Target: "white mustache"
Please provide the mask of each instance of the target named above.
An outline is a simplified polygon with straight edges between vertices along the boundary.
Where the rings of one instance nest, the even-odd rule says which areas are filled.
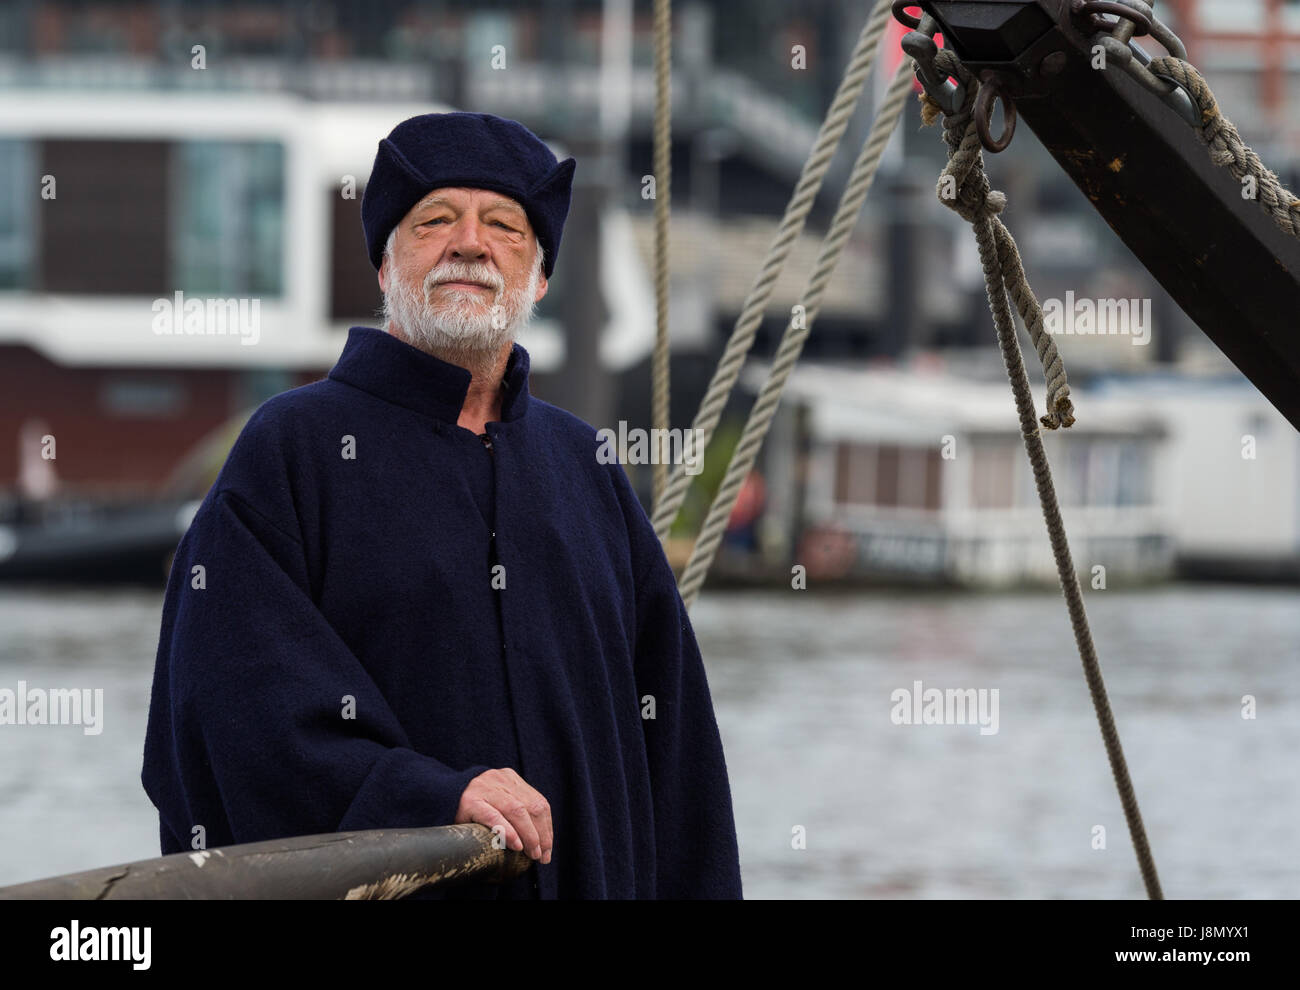
[[[436,285],[448,282],[470,282],[488,287],[496,294],[500,294],[504,287],[504,280],[489,269],[478,266],[461,265],[452,263],[433,269],[425,276],[424,287],[426,297]]]

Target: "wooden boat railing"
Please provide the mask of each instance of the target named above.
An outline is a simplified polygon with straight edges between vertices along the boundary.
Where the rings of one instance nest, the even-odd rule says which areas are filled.
[[[356,831],[294,837],[173,854],[157,858],[32,881],[0,889],[0,900],[257,899],[396,899],[427,886],[449,886],[471,881],[503,883],[525,872],[532,861],[523,853],[501,847],[491,830],[477,823],[441,827]]]

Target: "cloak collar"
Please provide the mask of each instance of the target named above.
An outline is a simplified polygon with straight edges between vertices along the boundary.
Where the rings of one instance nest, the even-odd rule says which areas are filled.
[[[472,377],[469,370],[439,359],[380,329],[355,326],[350,328],[344,350],[327,377],[361,389],[384,400],[452,424],[457,423]],[[528,382],[530,363],[528,352],[515,342],[505,372],[500,421],[512,421],[525,415],[529,400]]]

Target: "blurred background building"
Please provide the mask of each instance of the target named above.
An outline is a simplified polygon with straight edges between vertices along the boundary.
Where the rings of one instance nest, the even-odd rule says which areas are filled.
[[[177,512],[207,489],[242,418],[267,396],[326,374],[351,324],[377,324],[380,291],[363,249],[358,209],[377,141],[405,116],[438,110],[488,111],[520,120],[578,162],[574,201],[555,281],[523,343],[533,356],[536,392],[599,426],[623,420],[648,426],[654,308],[650,282],[653,202],[643,195],[652,160],[653,69],[650,10],[629,0],[539,0],[535,3],[287,0],[240,3],[18,0],[0,8],[0,518],[16,524],[62,520],[102,535],[101,513],[128,513],[134,541],[145,530],[174,545]],[[688,0],[675,5],[671,255],[673,426],[688,426],[829,104],[869,6],[864,3]],[[842,371],[885,362],[905,376],[918,362],[973,383],[1002,381],[972,234],[932,194],[945,155],[937,130],[922,129],[908,112],[829,288],[804,360]],[[1282,561],[1300,556],[1300,501],[1286,425],[1184,316],[1030,136],[987,160],[1038,296],[1151,299],[1151,346],[1134,346],[1129,336],[1060,339],[1077,397],[1117,377],[1175,379],[1169,402],[1199,403],[1206,382],[1237,389],[1247,422],[1281,423],[1270,482],[1284,492],[1267,514],[1239,521],[1246,544],[1253,524],[1286,535],[1272,547]],[[1300,3],[1292,0],[1171,0],[1159,6],[1243,134],[1292,189],[1300,176],[1300,121],[1292,94],[1300,80]],[[863,494],[854,437],[826,439],[787,423],[767,445],[786,480],[767,494],[784,515],[763,519],[738,566],[729,556],[722,570],[747,572],[756,558],[784,567],[807,525],[855,533],[865,505],[880,509],[885,524],[901,503],[896,457],[871,468],[883,494]],[[841,147],[813,214],[773,295],[753,354],[771,355],[872,117],[863,105]],[[1166,452],[1178,439],[1162,418],[1113,469],[1152,478],[1123,495],[1162,523],[1172,554],[1199,532],[1161,492],[1187,490],[1192,480],[1169,474],[1192,460]],[[262,326],[256,347],[234,337],[160,336],[152,331],[155,300],[185,297],[258,300]],[[879,94],[900,58],[897,25],[886,39],[869,91]],[[958,503],[1022,506],[1019,493],[994,495],[970,479]],[[852,512],[805,490],[820,463],[826,491],[852,492]],[[805,426],[818,396],[792,390],[782,412]],[[127,544],[109,543],[75,565],[91,576]],[[0,548],[31,550],[41,535],[9,526]],[[838,394],[871,388],[873,379],[831,376]],[[707,489],[687,503],[682,528],[698,522]],[[162,498],[169,501],[143,522],[129,512]],[[630,468],[639,491],[649,493],[649,469]],[[57,438],[57,458],[41,460],[44,436]],[[870,444],[900,445],[875,426]],[[917,509],[936,509],[924,485]],[[937,435],[908,440],[937,450]]]

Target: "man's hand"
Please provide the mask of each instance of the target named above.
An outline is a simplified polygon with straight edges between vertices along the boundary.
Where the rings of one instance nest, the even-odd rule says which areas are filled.
[[[550,863],[553,843],[553,833],[550,806],[546,799],[528,784],[511,768],[488,770],[472,779],[460,798],[455,824],[477,822],[494,829],[499,826],[510,848],[520,851],[527,848],[529,856],[543,863]]]

